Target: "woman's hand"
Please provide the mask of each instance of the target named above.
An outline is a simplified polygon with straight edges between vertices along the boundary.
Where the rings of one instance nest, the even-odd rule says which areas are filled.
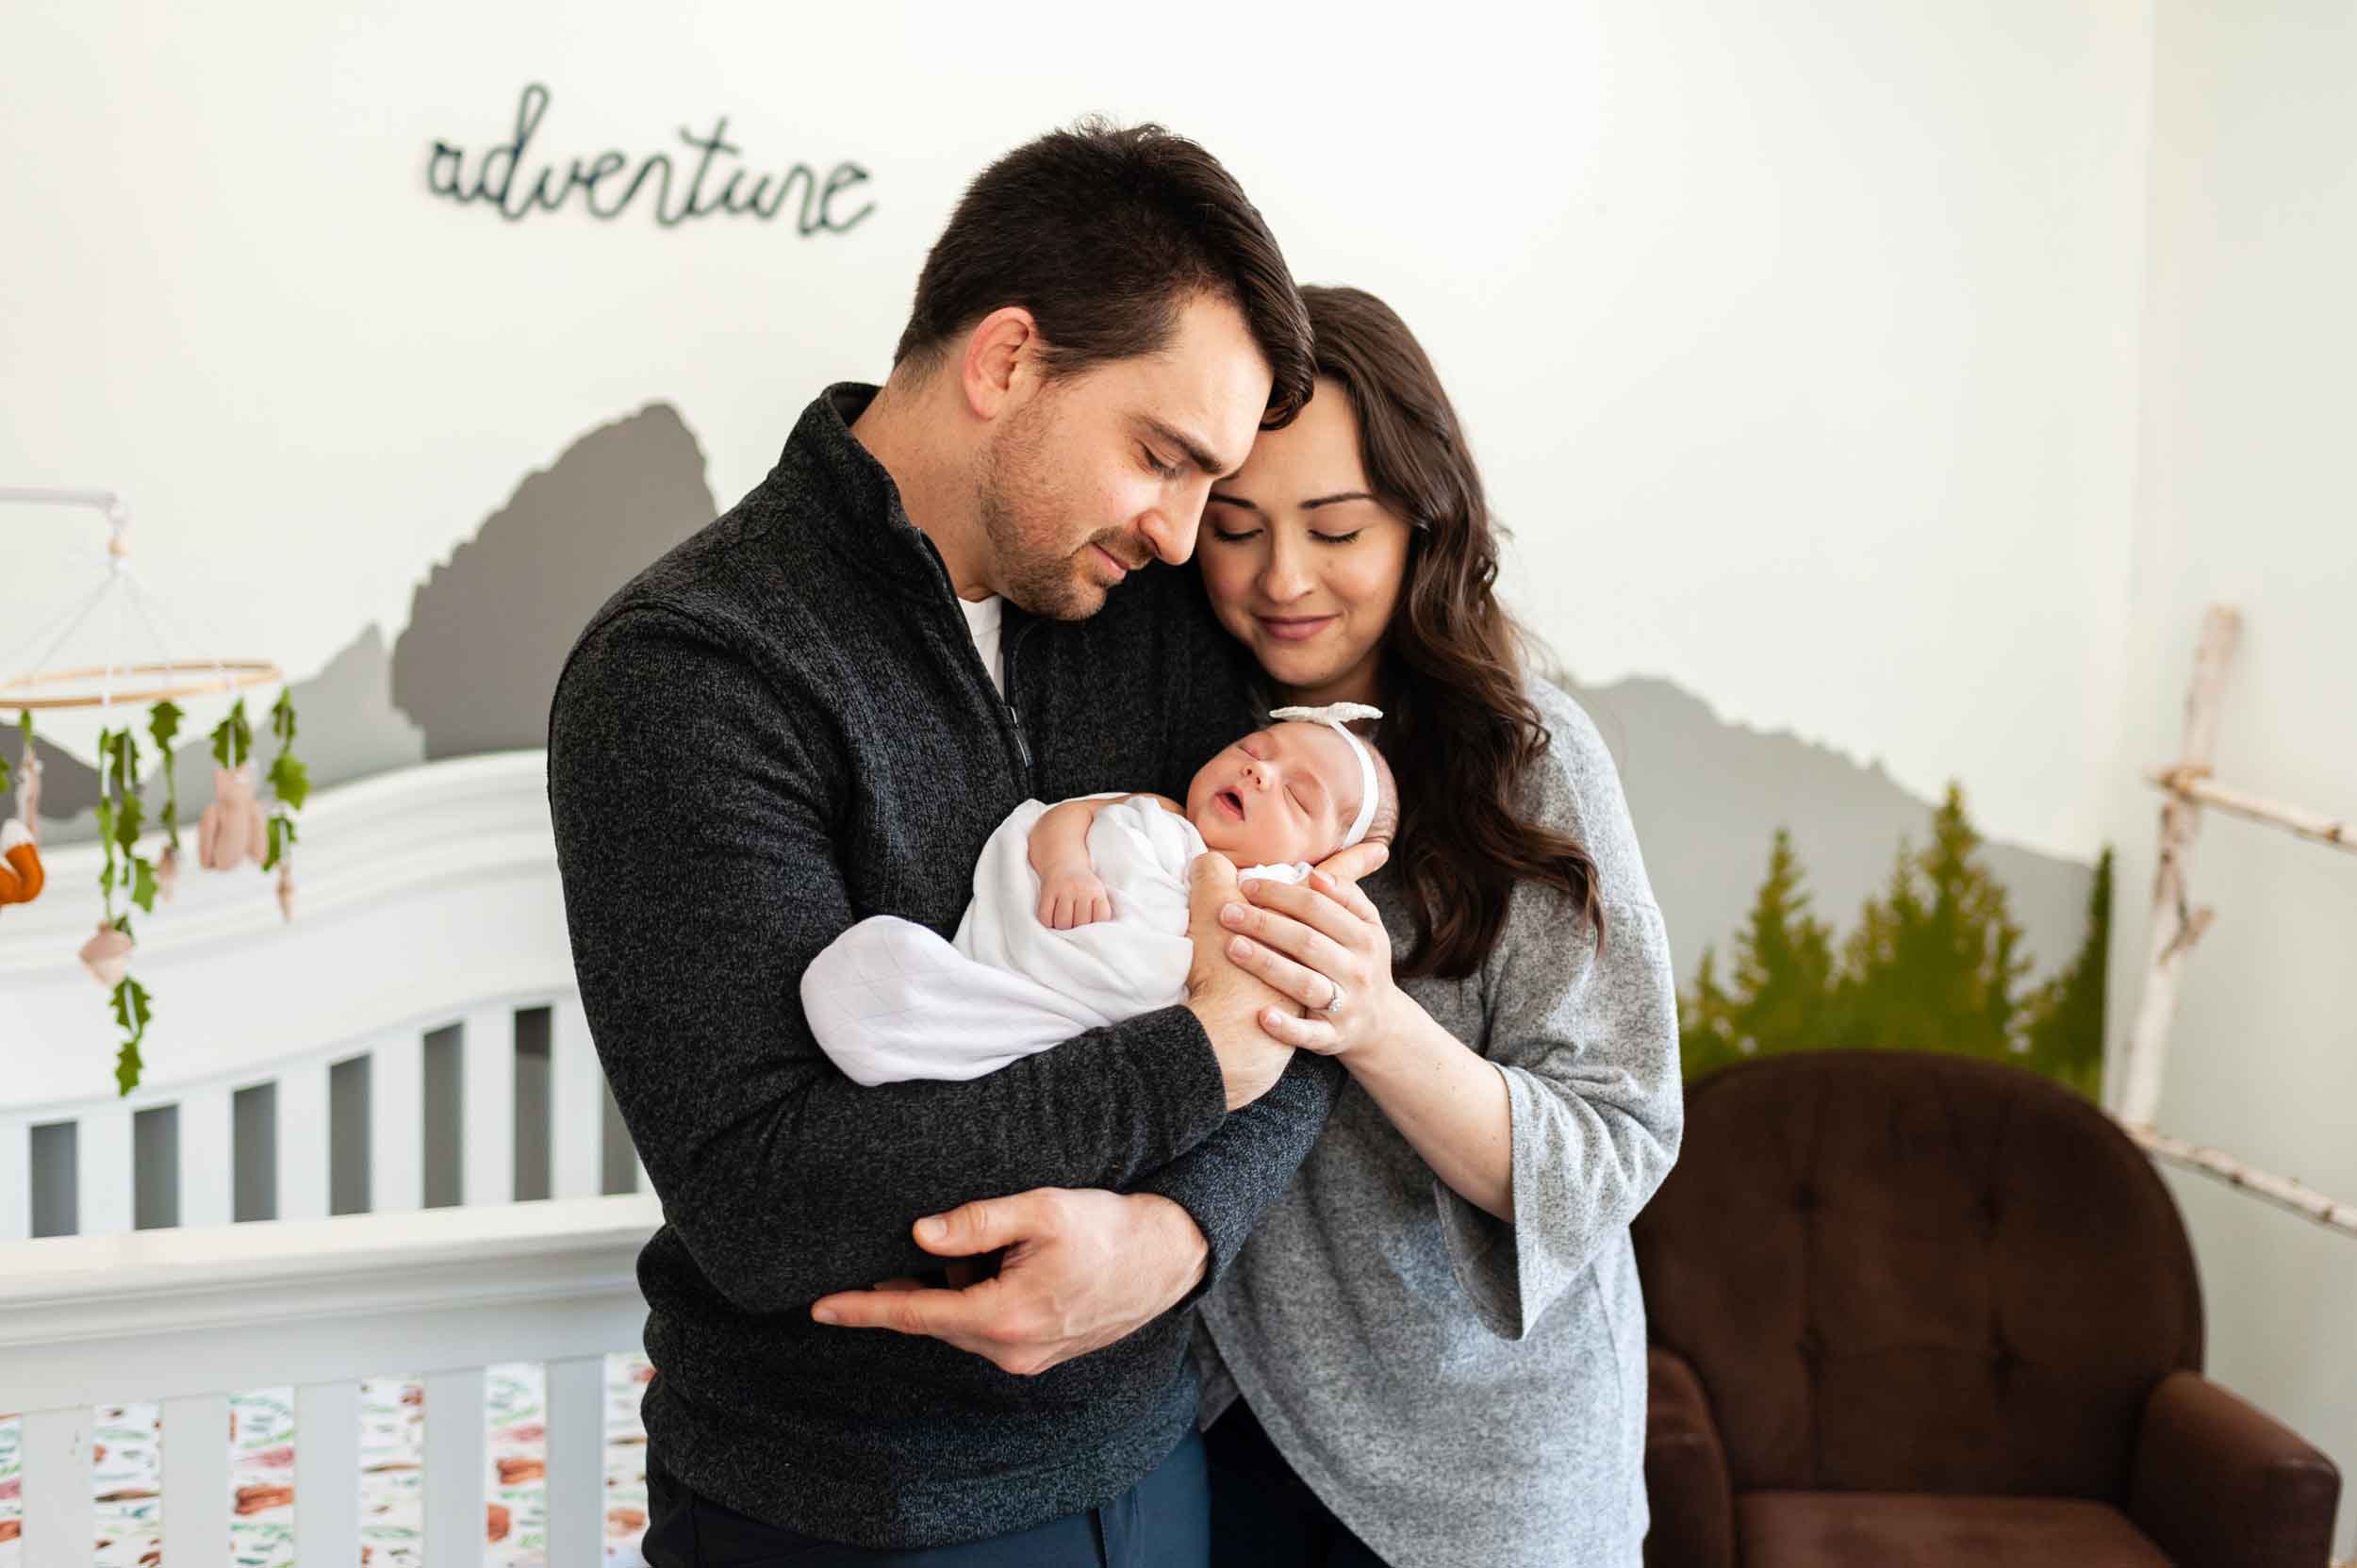
[[[1390,940],[1376,909],[1355,883],[1321,868],[1299,886],[1257,878],[1242,886],[1243,901],[1224,908],[1221,922],[1233,933],[1228,953],[1239,967],[1257,976],[1306,1010],[1298,1017],[1275,1008],[1261,1010],[1262,1029],[1280,1043],[1340,1057],[1390,1035],[1403,999],[1392,979]]]

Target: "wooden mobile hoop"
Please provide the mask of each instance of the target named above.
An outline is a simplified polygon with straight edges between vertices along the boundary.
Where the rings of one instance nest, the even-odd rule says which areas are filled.
[[[85,506],[102,511],[109,526],[107,571],[98,586],[25,646],[41,648],[30,672],[0,682],[0,708],[17,711],[101,708],[216,692],[230,692],[283,680],[281,668],[270,661],[207,657],[173,658],[162,630],[172,619],[161,604],[150,599],[129,567],[128,513],[120,497],[111,491],[0,487],[0,503]],[[112,601],[119,622],[125,608],[133,613],[162,659],[47,671],[39,668],[105,604]],[[116,682],[154,676],[162,679],[117,687]],[[96,689],[73,689],[93,682]]]

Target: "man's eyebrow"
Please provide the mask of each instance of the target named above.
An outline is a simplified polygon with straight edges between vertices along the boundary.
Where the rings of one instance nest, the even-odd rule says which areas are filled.
[[[1230,476],[1242,467],[1242,463],[1228,464],[1211,454],[1193,437],[1151,415],[1140,416],[1140,423],[1160,439],[1178,448],[1190,464],[1201,471],[1217,479]]]

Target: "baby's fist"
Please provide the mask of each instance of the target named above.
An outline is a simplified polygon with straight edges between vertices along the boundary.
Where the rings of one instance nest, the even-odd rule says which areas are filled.
[[[1038,915],[1043,924],[1059,931],[1113,919],[1113,913],[1109,890],[1097,876],[1086,869],[1060,871],[1044,878]]]

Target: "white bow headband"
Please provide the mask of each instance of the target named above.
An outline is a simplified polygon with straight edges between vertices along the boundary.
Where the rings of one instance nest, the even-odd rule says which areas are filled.
[[[1272,709],[1270,716],[1273,719],[1327,724],[1350,744],[1360,765],[1361,798],[1358,813],[1340,847],[1345,850],[1359,843],[1370,826],[1376,808],[1377,795],[1376,771],[1372,754],[1361,739],[1346,727],[1346,721],[1382,718],[1382,710],[1366,703],[1343,701],[1315,707],[1289,706]]]

